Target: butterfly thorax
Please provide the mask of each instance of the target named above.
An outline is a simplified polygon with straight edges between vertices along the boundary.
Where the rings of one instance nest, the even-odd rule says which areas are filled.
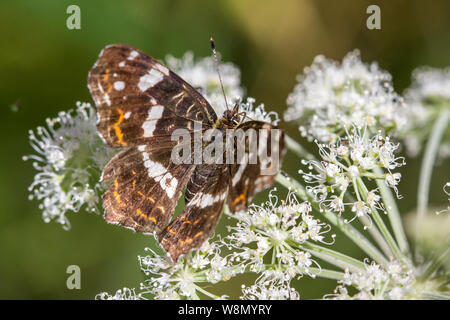
[[[214,128],[227,128],[236,129],[242,122],[244,118],[245,114],[246,113],[240,112],[239,111],[239,104],[236,104],[234,108],[230,110],[230,109],[225,110],[222,117],[217,119],[216,123],[214,124]]]

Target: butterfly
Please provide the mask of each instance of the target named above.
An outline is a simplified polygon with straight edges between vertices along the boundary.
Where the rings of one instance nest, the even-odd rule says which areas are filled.
[[[267,121],[244,121],[246,115],[239,111],[239,106],[226,110],[220,118],[209,103],[199,92],[164,65],[131,46],[115,43],[104,48],[88,75],[88,87],[97,107],[97,130],[104,143],[112,147],[123,149],[108,162],[102,173],[101,180],[109,185],[103,196],[104,218],[108,223],[117,224],[138,232],[153,234],[174,261],[191,250],[199,247],[212,235],[226,203],[232,213],[247,209],[249,202],[256,193],[272,185],[278,172],[262,173],[268,164],[260,160],[261,151],[279,152],[279,165],[285,152],[284,132]],[[258,144],[258,150],[250,148],[251,140],[247,137],[234,137],[236,143],[232,149],[232,163],[175,163],[171,157],[173,148],[181,144],[172,137],[177,129],[185,129],[198,142],[197,134],[213,129],[223,132],[227,130],[262,130],[267,133],[253,138]],[[185,208],[177,217],[173,218],[176,206],[185,189]],[[234,154],[236,146],[243,146],[248,154],[240,155]],[[256,163],[247,160],[257,152]],[[269,134],[279,132],[270,139]]]

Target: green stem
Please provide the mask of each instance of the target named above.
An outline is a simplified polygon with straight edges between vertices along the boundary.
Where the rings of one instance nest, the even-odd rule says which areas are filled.
[[[391,225],[393,229],[395,237],[402,252],[406,255],[409,251],[409,247],[405,232],[402,224],[401,217],[400,213],[398,209],[397,204],[390,188],[386,185],[385,181],[376,178],[376,182],[380,191],[381,196],[385,205]],[[383,175],[382,169],[378,166],[374,169],[375,175]]]
[[[218,296],[213,294],[194,284],[196,289],[196,290],[213,299],[217,299],[220,297]]]
[[[437,292],[425,292],[423,293],[422,294],[423,298],[433,300],[450,300],[450,294]]]
[[[287,146],[288,149],[292,151],[302,159],[313,160],[315,159],[315,157],[305,149],[297,142],[293,139],[287,135],[285,135],[285,139]]]
[[[420,233],[420,227],[425,216],[428,208],[429,191],[430,187],[432,173],[440,142],[443,135],[447,127],[450,116],[450,109],[444,109],[439,115],[433,127],[425,149],[420,173],[417,199],[418,203],[417,207],[416,240],[419,242],[421,238]]]
[[[392,256],[392,252],[388,244],[378,229],[379,228],[368,228],[367,230],[382,250],[383,252],[386,256]],[[371,224],[371,222],[369,218],[363,215],[363,216],[358,217],[363,226],[367,226]],[[354,203],[356,201],[354,198],[350,193],[346,193],[345,195],[345,199],[350,202]]]
[[[334,213],[328,210],[322,209],[318,203],[314,201],[310,195],[308,195],[304,187],[297,181],[282,173],[279,173],[275,180],[288,189],[296,193],[301,199],[310,201],[313,207],[317,210],[331,223],[338,228],[370,257],[383,266],[387,266],[388,262],[381,252],[366,238],[357,230],[349,224],[344,223],[343,219],[339,217]]]
[[[401,252],[394,239],[387,228],[378,212],[375,208],[371,207],[372,216],[377,226],[389,245],[395,257],[400,260],[404,258]],[[367,200],[368,190],[363,181],[359,176],[356,180],[357,180],[358,189],[359,189],[365,201]]]
[[[309,267],[307,268],[301,268],[302,272],[308,274],[319,277],[328,279],[337,280],[342,280],[344,277],[344,273],[337,271],[326,269],[314,267]],[[273,268],[273,265],[264,265],[263,269],[266,270]],[[285,268],[290,267],[286,265],[281,265],[278,267]]]
[[[365,266],[363,262],[341,253],[325,247],[309,242],[306,242],[301,245],[301,247],[315,256],[342,269],[348,269],[353,272],[360,272],[365,270]]]
[[[447,247],[444,252],[437,257],[433,262],[433,263],[429,265],[421,277],[425,280],[432,276],[435,271],[444,263],[446,262],[446,261],[450,256],[450,248],[448,247]]]

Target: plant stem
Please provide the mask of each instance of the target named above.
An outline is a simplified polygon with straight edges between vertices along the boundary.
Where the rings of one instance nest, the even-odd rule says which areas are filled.
[[[353,272],[360,272],[365,270],[365,266],[364,263],[344,254],[321,246],[310,242],[305,242],[300,247],[304,249],[309,252],[313,255],[342,269],[348,269]]]
[[[287,146],[288,149],[292,151],[302,159],[313,160],[315,159],[315,157],[305,149],[297,142],[293,139],[287,135],[285,135],[285,139]]]
[[[433,262],[433,263],[429,265],[421,277],[425,280],[432,276],[435,271],[436,270],[449,258],[450,254],[450,248],[448,247],[447,247],[444,252],[437,257]]]
[[[384,223],[381,217],[376,209],[372,207],[371,209],[373,218],[380,231],[388,243],[395,257],[400,260],[404,258],[397,244]],[[365,201],[367,199],[368,191],[362,179],[359,177],[355,180],[357,180],[358,189],[359,189]]]
[[[324,215],[327,220],[338,228],[370,257],[375,260],[380,264],[387,267],[388,262],[381,252],[366,238],[357,230],[349,224],[344,223],[344,221],[334,213],[328,210],[321,209],[319,204],[312,199],[310,195],[308,195],[304,187],[297,181],[291,178],[284,173],[279,173],[275,180],[288,189],[296,193],[301,199],[310,201],[313,207]]]
[[[372,227],[367,229],[367,230],[382,250],[385,255],[388,256],[392,256],[393,254],[386,240],[382,235],[379,230],[375,227]],[[366,216],[365,215],[358,217],[358,218],[363,225],[363,226],[367,226],[371,224],[371,223],[370,219]],[[348,193],[346,193],[345,197],[348,201],[353,203],[355,200],[353,196]]]
[[[416,238],[416,242],[420,242],[421,237],[420,232],[420,227],[425,216],[428,208],[429,191],[430,187],[432,173],[440,142],[443,135],[447,127],[450,116],[450,109],[442,109],[442,112],[438,115],[431,132],[425,149],[420,172],[417,200],[418,201],[417,208]]]
[[[380,190],[380,194],[382,198],[385,205],[392,228],[394,232],[395,238],[397,241],[401,251],[406,255],[409,251],[409,247],[402,223],[400,213],[393,195],[391,189],[386,185],[385,181],[376,178],[376,182]],[[383,173],[380,167],[376,166],[374,170],[376,175],[382,175]]]

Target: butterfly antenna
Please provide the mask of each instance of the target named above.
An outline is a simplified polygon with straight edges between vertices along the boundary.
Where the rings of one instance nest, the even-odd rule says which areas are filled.
[[[223,84],[219,70],[219,62],[216,51],[214,39],[211,36],[210,41],[211,47],[215,61],[217,73],[218,73],[219,80],[222,91],[224,98],[226,107],[229,111],[229,107],[227,101],[227,100],[224,89]]]

